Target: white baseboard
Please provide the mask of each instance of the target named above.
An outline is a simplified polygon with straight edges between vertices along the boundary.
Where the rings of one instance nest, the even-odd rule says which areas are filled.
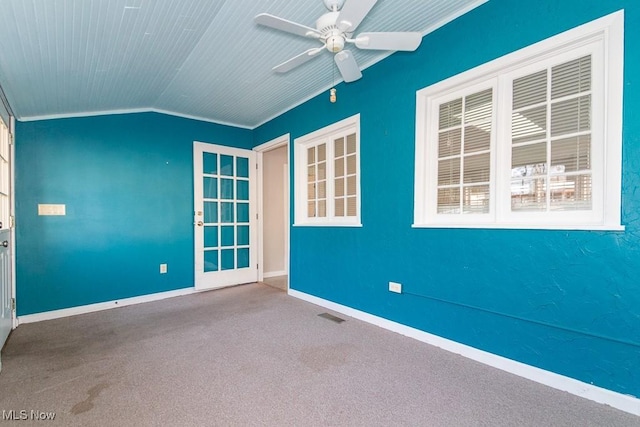
[[[288,295],[372,324],[463,356],[473,360],[557,389],[640,416],[640,399],[589,384],[558,374],[487,352],[447,339],[395,322],[295,290],[289,288]]]
[[[283,271],[264,272],[263,274],[263,278],[269,278],[273,277],[284,276],[288,274],[285,270],[281,270]]]
[[[187,295],[199,292],[193,288],[186,288],[176,290],[163,292],[140,296],[87,305],[74,307],[27,315],[17,317],[18,324],[24,324],[56,319],[71,316],[110,309],[142,303],[156,301],[174,297]]]

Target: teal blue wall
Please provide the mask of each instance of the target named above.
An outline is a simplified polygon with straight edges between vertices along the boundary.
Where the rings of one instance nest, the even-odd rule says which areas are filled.
[[[506,357],[616,391],[640,397],[640,214],[640,5],[638,1],[567,0],[523,2],[510,0],[493,0],[426,37],[416,53],[398,53],[365,71],[363,80],[338,86],[338,103],[330,104],[325,93],[254,130],[256,145],[288,132],[293,139],[356,113],[361,113],[361,156],[362,228],[294,227],[291,232],[291,285],[294,289],[377,315]],[[434,229],[412,229],[414,177],[415,91],[531,44],[625,7],[626,11],[623,199],[622,216],[626,232],[614,232]],[[399,295],[388,292],[388,281],[402,282],[405,294]]]
[[[192,153],[194,140],[250,148],[252,143],[251,131],[152,113],[145,113],[16,123],[16,201],[17,315],[23,315],[189,287],[194,284],[193,227],[193,178]],[[37,216],[38,203],[66,203],[66,216]],[[168,263],[168,274],[159,275],[159,263]]]

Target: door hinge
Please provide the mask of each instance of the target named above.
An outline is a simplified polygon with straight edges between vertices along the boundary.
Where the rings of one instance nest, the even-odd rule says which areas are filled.
[[[11,301],[11,306],[13,311],[17,310],[16,309],[16,302],[15,298],[12,298]]]
[[[9,215],[9,228],[14,228],[15,226],[15,218],[12,214],[10,217]]]
[[[259,214],[256,213],[256,219],[259,219]]]

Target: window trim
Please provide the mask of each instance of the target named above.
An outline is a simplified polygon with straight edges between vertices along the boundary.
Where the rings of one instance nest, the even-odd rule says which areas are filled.
[[[531,229],[596,230],[624,230],[621,220],[622,134],[624,46],[624,10],[616,12],[529,46],[417,91],[416,104],[415,187],[413,228],[486,228]],[[444,99],[458,93],[472,93],[472,87],[490,87],[494,79],[498,94],[494,93],[494,106],[504,98],[502,93],[511,89],[505,87],[506,76],[512,76],[523,69],[596,43],[602,43],[603,61],[598,66],[604,65],[603,94],[604,98],[602,127],[599,131],[606,142],[603,147],[602,198],[599,202],[595,197],[594,204],[598,203],[597,209],[602,212],[602,218],[598,221],[576,223],[569,220],[564,221],[546,216],[542,220],[534,213],[523,215],[510,212],[506,215],[503,209],[497,212],[499,203],[492,203],[492,212],[481,218],[476,215],[458,215],[458,221],[435,219],[429,213],[429,202],[435,200],[430,193],[435,187],[431,181],[430,158],[429,145],[426,141],[429,130],[427,125],[439,111],[432,107],[435,99]],[[507,185],[496,177],[505,171],[504,163],[507,149],[496,151],[495,139],[505,141],[507,126],[501,128],[495,127],[492,137],[492,156],[498,156],[493,164],[492,201],[497,197],[503,197],[500,187]],[[501,104],[496,115],[499,122],[510,109]]]
[[[294,226],[362,227],[361,218],[361,178],[360,159],[361,155],[360,146],[360,113],[354,115],[295,139],[294,144]],[[357,215],[353,217],[336,217],[334,212],[335,206],[335,193],[334,189],[335,183],[333,137],[340,134],[344,136],[352,131],[356,133],[356,207]],[[326,172],[327,190],[327,216],[310,218],[306,216],[307,202],[306,168],[307,160],[307,148],[321,144],[326,141],[326,147],[327,168]]]

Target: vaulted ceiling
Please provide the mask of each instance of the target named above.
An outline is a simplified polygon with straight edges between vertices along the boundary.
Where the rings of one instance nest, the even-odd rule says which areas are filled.
[[[243,127],[253,128],[329,88],[339,80],[331,54],[325,51],[311,61],[285,74],[273,73],[272,67],[319,44],[315,41],[256,25],[252,18],[263,11],[312,27],[318,17],[328,11],[321,0],[5,0],[0,4],[0,83],[17,118],[21,120],[139,111],[157,111]],[[356,31],[416,31],[427,34],[487,0],[379,0]],[[352,47],[352,51],[362,70],[385,58],[391,52],[365,51]]]

